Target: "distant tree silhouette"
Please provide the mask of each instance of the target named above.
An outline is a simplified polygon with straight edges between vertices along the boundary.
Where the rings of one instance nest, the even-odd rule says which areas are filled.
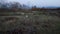
[[[35,6],[31,7],[34,8],[38,8]]]

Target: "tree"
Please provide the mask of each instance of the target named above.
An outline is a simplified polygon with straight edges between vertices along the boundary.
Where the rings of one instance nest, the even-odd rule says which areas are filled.
[[[31,7],[34,8],[38,8],[35,6]]]
[[[16,2],[12,2],[14,3],[11,3],[11,8],[13,11],[17,11],[19,9],[20,3]]]

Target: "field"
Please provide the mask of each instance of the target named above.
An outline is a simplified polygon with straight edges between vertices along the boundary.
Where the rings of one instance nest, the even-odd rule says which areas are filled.
[[[12,33],[25,34],[60,34],[60,19],[59,14],[55,14],[54,12],[54,15],[52,10],[50,14],[48,13],[50,12],[37,11],[30,11],[32,12],[28,11],[20,11],[14,12],[10,11],[12,12],[8,11],[2,12],[1,10],[0,15],[0,33],[4,33],[7,34],[12,32]]]

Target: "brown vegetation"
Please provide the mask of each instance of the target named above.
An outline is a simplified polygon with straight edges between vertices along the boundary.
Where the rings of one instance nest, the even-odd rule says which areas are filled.
[[[29,10],[20,10],[19,11],[17,9],[0,9],[0,24],[1,24],[0,30],[3,34],[9,34],[10,33],[10,34],[60,34],[60,17],[58,17],[56,15],[60,16],[60,13],[59,10],[56,9],[57,10],[39,9],[39,8],[37,9],[37,8],[36,9],[35,8],[31,10],[31,12],[29,12]],[[4,13],[9,13],[9,12],[11,13],[11,12],[13,12],[13,14],[12,13],[13,17],[9,16],[12,14],[9,15],[7,14],[7,16],[4,16]],[[20,14],[23,11],[24,14],[23,15],[20,15]],[[18,14],[18,17],[17,17],[16,13]],[[1,13],[3,13],[3,17]],[[28,17],[26,17],[26,14]],[[41,11],[42,13],[40,13]],[[13,14],[15,14],[15,16]],[[35,11],[33,12],[33,11]],[[17,13],[17,12],[19,12]],[[5,12],[4,11],[5,11]],[[15,12],[15,13],[14,13]],[[19,14],[18,13],[19,13]],[[53,15],[53,16],[52,15]],[[55,15],[55,16],[54,16]]]

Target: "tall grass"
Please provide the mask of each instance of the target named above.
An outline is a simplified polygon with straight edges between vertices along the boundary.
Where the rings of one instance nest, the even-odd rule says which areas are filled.
[[[1,14],[4,14],[2,15],[6,14],[7,15],[3,16],[0,15],[0,31],[5,32],[3,33],[11,32],[9,33],[13,32],[11,33],[17,33],[17,32],[21,34],[60,34],[60,17],[56,16],[52,16],[47,14],[43,14],[43,12],[36,11],[28,12],[29,13],[25,12],[19,11],[21,12],[16,11],[18,12],[8,12],[2,13],[4,12],[0,13]]]

